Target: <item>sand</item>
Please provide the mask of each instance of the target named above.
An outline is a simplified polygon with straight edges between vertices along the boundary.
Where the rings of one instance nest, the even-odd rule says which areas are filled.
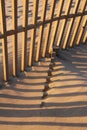
[[[7,129],[8,130],[30,130],[45,130],[49,129],[53,130],[86,130],[87,128],[87,51],[87,45],[81,45],[80,47],[76,48],[70,49],[67,51],[60,51],[60,53],[59,58],[55,57],[54,60],[55,65],[54,65],[51,78],[51,83],[50,81],[49,85],[51,89],[47,92],[48,94],[49,95],[45,98],[47,99],[42,99],[43,94],[42,90],[43,90],[46,83],[47,71],[49,68],[50,58],[44,59],[35,67],[33,67],[31,71],[29,70],[23,74],[22,72],[19,77],[20,78],[11,79],[8,84],[5,85],[0,91],[0,129],[3,130]],[[43,101],[45,105],[41,108],[40,106]]]

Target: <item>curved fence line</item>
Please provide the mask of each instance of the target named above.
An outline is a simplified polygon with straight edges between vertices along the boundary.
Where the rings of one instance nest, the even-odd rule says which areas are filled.
[[[39,61],[41,57],[46,57],[46,54],[51,54],[53,46],[57,46],[63,49],[65,49],[68,47],[73,47],[74,45],[78,45],[81,43],[86,43],[87,37],[87,0],[57,0],[43,0],[45,1],[39,0],[23,0],[23,2],[22,6],[20,6],[18,0],[10,0],[10,5],[12,6],[7,5],[7,1],[3,0],[0,0],[0,34],[1,46],[0,44],[1,49],[0,53],[1,57],[0,66],[1,71],[0,72],[3,77],[4,80],[7,81],[11,75],[16,76],[17,76],[20,71],[22,71],[26,70],[26,67],[29,66],[29,67],[33,65],[34,63]],[[11,15],[9,27],[8,24],[8,19],[6,18],[10,17],[10,16],[7,16],[6,11],[7,11],[11,13],[9,14]],[[18,24],[18,17],[19,19],[18,13],[20,13],[21,14],[20,19]],[[9,7],[9,11],[7,10],[7,7]],[[18,8],[19,9],[21,10],[18,12]],[[3,67],[2,65],[3,62]]]

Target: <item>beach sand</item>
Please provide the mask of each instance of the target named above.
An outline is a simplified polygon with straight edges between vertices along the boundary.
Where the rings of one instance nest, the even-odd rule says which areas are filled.
[[[3,130],[35,130],[45,130],[49,129],[53,130],[86,130],[87,128],[87,45],[82,45],[77,48],[70,49],[67,51],[60,52],[59,58],[55,57],[54,58],[54,62],[55,64],[53,68],[52,75],[50,79],[51,81],[49,85],[51,89],[47,92],[48,96],[44,99],[42,99],[43,94],[43,90],[46,83],[47,71],[49,69],[50,59],[48,58],[42,60],[39,64],[32,68],[32,71],[28,70],[24,73],[20,74],[19,78],[11,79],[7,85],[2,89],[0,91],[0,129]],[[42,102],[44,103],[43,107],[40,107]]]

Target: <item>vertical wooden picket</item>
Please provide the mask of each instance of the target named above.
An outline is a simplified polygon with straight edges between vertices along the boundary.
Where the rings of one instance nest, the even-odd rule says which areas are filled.
[[[57,45],[60,46],[62,38],[63,32],[64,32],[67,20],[65,19],[62,20],[62,25],[58,38]],[[70,11],[70,9],[72,1],[70,0],[69,0],[67,4],[66,5],[66,15],[69,15]]]
[[[49,53],[48,48],[49,50],[49,44],[48,44],[50,40],[50,35],[52,27],[52,22],[53,24],[52,20],[54,16],[54,13],[56,5],[56,1],[54,0],[53,6],[52,9],[52,13],[51,20],[48,32],[47,44],[46,48],[46,52]],[[51,48],[51,52],[52,54],[52,50]]]
[[[7,81],[8,79],[8,59],[7,46],[7,42],[6,29],[6,22],[5,15],[6,17],[5,10],[5,0],[0,0],[0,11],[1,25],[1,33],[4,34],[4,39],[3,37],[2,42],[3,56],[3,62],[4,76],[4,80]]]
[[[16,33],[12,36],[13,48],[13,76],[17,76],[17,64],[18,66],[17,61],[17,33]],[[12,0],[12,28],[13,30],[17,30],[17,0]]]
[[[76,45],[79,45],[80,43],[80,39],[82,35],[84,28],[86,25],[87,15],[83,17],[81,25],[81,28],[79,28],[77,34]]]
[[[47,24],[46,37],[45,36],[44,47],[42,53],[42,57],[45,57],[47,49],[47,46],[48,42],[51,29],[52,22],[48,23],[50,24]],[[55,0],[52,0],[52,5],[50,11],[51,16],[50,17],[51,21],[53,18],[55,6]]]
[[[58,21],[56,21],[54,28],[53,34],[51,40],[48,50],[48,53],[51,53],[52,47],[55,41],[56,36],[58,28],[59,23],[59,19]],[[62,8],[63,10],[64,0],[61,0],[58,7],[59,11],[58,9],[57,17],[60,17],[61,16]]]
[[[73,42],[73,44],[78,45],[76,42],[76,39],[78,35],[81,23],[82,23],[83,16],[78,17],[80,18],[77,25],[77,29],[75,35]],[[83,8],[81,6],[82,10],[81,12],[83,13],[85,11],[87,4],[87,0],[86,1],[84,0],[83,4],[82,2]],[[87,18],[87,17],[86,16],[86,18]]]
[[[66,49],[67,45],[68,36],[69,37],[71,36],[69,35],[70,33],[71,28],[72,30],[72,26],[74,22],[74,18],[71,18],[69,22],[68,28],[67,28],[64,30],[66,34],[65,33],[65,37],[62,45],[60,46],[64,49]],[[75,6],[72,13],[75,14],[76,14],[80,3],[80,0],[77,0],[74,6]],[[68,18],[67,17],[66,22],[65,24],[67,24],[67,22]],[[64,32],[63,34],[62,38],[63,40]],[[66,26],[67,25],[65,25],[65,26]],[[66,32],[66,30],[67,30],[67,31]]]
[[[82,43],[86,43],[87,41],[87,31],[85,31],[82,41]]]
[[[28,18],[28,1],[30,0],[23,0],[23,26],[25,29],[24,33],[23,31],[22,34],[22,58],[21,71],[24,71],[26,67],[26,54],[27,40],[27,32]]]
[[[74,45],[75,41],[75,39],[77,31],[82,19],[82,16],[79,16],[76,22],[74,31],[72,36],[70,40],[69,46],[72,47]],[[82,12],[84,12],[86,7],[87,1],[87,0],[84,0],[84,1],[81,6],[82,10]]]
[[[71,36],[72,29],[74,25],[75,19],[77,17],[75,17],[71,19],[71,23],[70,30],[68,33],[69,33],[68,38],[67,36],[64,46],[65,44],[65,48],[69,46],[70,34]],[[77,4],[75,9],[75,13],[73,14],[77,14],[79,6],[81,1],[79,0],[77,2]]]
[[[61,46],[62,38],[63,37],[66,26],[67,22],[67,19],[64,19],[63,24],[63,28],[61,32],[61,34],[59,38],[60,40],[56,43],[60,46]],[[67,10],[66,15],[69,15],[70,13],[72,2],[72,0],[69,0],[67,5],[66,6]],[[58,44],[58,42],[59,42],[59,43]]]
[[[79,43],[85,43],[85,36],[87,39],[87,19],[83,28],[82,34],[80,38]]]
[[[36,33],[36,27],[37,20],[38,6],[39,0],[34,0],[33,3],[34,1],[33,13],[33,17],[32,15],[33,19],[32,22],[35,26],[32,30],[31,37],[30,49],[29,60],[28,66],[32,66],[33,65],[33,61],[34,51],[35,37]]]
[[[40,28],[40,32],[38,40],[38,44],[37,48],[36,57],[35,61],[38,61],[41,55],[41,47],[43,35],[44,27],[44,25],[41,25]],[[45,20],[46,12],[47,0],[44,0],[43,3],[42,14],[41,21],[44,22]]]

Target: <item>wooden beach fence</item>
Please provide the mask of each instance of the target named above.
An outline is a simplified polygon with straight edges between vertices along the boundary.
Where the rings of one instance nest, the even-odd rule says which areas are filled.
[[[18,34],[22,32],[22,45],[21,64],[21,71],[25,70],[27,66],[32,66],[34,62],[38,62],[39,61],[41,57],[46,57],[46,54],[50,54],[52,50],[53,46],[57,46],[61,48],[61,49],[65,49],[69,47],[73,47],[74,45],[78,45],[81,43],[86,43],[87,39],[87,0],[38,0],[32,0],[33,7],[32,14],[32,23],[29,24],[28,21],[29,16],[28,14],[29,8],[28,3],[29,5],[30,0],[23,0],[23,6],[22,25],[19,29],[17,19],[18,8],[17,10],[18,4],[18,0],[11,0],[12,6],[11,11],[12,9],[12,29],[8,30],[7,31],[6,14],[6,5],[5,0],[0,0],[0,38],[2,45],[3,66],[3,70],[4,76],[3,78],[6,82],[9,78],[9,71],[10,67],[8,64],[8,47],[7,40],[8,36],[12,36],[12,43],[13,67],[12,65],[13,70],[12,74],[13,76],[17,76],[18,72],[18,43]],[[28,31],[31,30],[31,39],[29,49],[29,55],[27,55],[27,43]],[[37,45],[38,46],[35,46],[36,32],[37,28],[39,28],[39,33]],[[40,21],[37,20],[38,14],[39,13],[38,9],[41,8],[41,16]],[[49,6],[49,15],[48,13],[49,18],[46,18],[48,9]],[[26,65],[26,63],[27,58],[28,59],[28,63]],[[42,3],[40,8],[39,6],[41,2]],[[45,37],[42,36],[45,34]],[[34,52],[35,48],[36,47],[36,52],[35,50]],[[45,29],[46,26],[46,31]]]

